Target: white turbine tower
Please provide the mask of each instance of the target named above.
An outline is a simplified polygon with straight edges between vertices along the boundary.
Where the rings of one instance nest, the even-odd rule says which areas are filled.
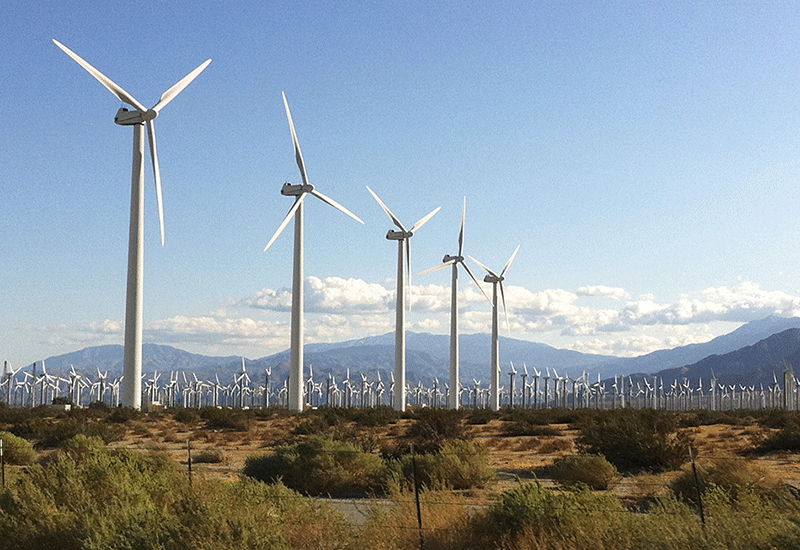
[[[400,411],[405,410],[406,400],[405,345],[405,330],[406,276],[410,269],[410,238],[442,208],[438,207],[415,223],[409,231],[369,186],[366,187],[400,231],[389,230],[386,236],[387,240],[396,240],[398,244],[396,323],[395,356],[395,375],[396,383],[393,398],[393,409]]]
[[[450,340],[450,391],[448,397],[448,408],[456,410],[459,406],[460,379],[459,344],[458,315],[458,266],[461,264],[484,295],[489,300],[476,278],[464,260],[463,251],[465,224],[466,201],[464,197],[461,226],[458,239],[458,252],[456,256],[445,255],[441,264],[420,273],[421,275],[437,271],[452,265],[451,294]]]
[[[492,361],[490,377],[490,407],[494,410],[499,410],[500,406],[499,392],[500,374],[499,343],[498,316],[499,312],[498,303],[498,285],[499,287],[503,308],[506,318],[506,323],[510,330],[505,300],[503,283],[504,277],[515,257],[519,249],[519,244],[505,265],[499,275],[495,272],[471,256],[468,257],[481,267],[487,272],[484,281],[492,284],[493,288],[492,311],[492,349],[491,353]]]
[[[55,44],[101,83],[121,101],[133,107],[135,112],[123,107],[118,110],[114,120],[117,125],[133,126],[133,156],[127,286],[124,351],[124,374],[123,405],[137,409],[141,408],[143,310],[144,172],[144,133],[146,124],[148,135],[156,189],[162,245],[164,244],[164,225],[162,193],[154,127],[154,120],[162,109],[170,102],[207,67],[211,60],[207,60],[166,91],[155,106],[148,109],[122,88],[60,42],[53,40]]]
[[[303,260],[304,256],[303,203],[306,196],[312,195],[363,224],[361,219],[336,201],[319,192],[309,183],[293,121],[285,94],[282,95],[292,136],[296,160],[302,179],[302,185],[283,184],[281,195],[295,197],[295,202],[264,249],[268,250],[285,228],[293,216],[295,221],[294,252],[291,327],[290,345],[291,351],[288,396],[288,409],[301,412],[303,408],[303,311],[304,307],[303,292]]]

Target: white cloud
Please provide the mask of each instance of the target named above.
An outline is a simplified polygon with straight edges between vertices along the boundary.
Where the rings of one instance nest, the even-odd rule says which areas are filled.
[[[781,291],[768,291],[751,282],[743,282],[731,287],[714,287],[681,295],[671,302],[660,302],[650,294],[631,300],[623,289],[603,285],[585,286],[573,291],[565,289],[547,289],[535,292],[521,286],[507,286],[505,292],[512,337],[543,342],[557,347],[585,352],[629,356],[708,340],[745,322],[772,315],[800,317],[800,297]],[[202,353],[246,354],[261,357],[289,347],[291,292],[287,289],[264,289],[241,299],[231,300],[205,315],[193,316],[178,315],[148,323],[145,328],[145,341],[168,343]],[[306,307],[305,328],[306,342],[334,342],[387,333],[394,330],[394,280],[371,283],[358,279],[307,277],[306,282]],[[32,336],[56,350],[123,342],[123,324],[112,319],[76,326],[27,327]],[[447,334],[449,325],[450,285],[414,285],[411,290],[412,307],[407,316],[409,330]],[[472,282],[461,287],[459,295],[460,325],[462,332],[489,332],[491,328],[491,306]],[[602,296],[619,302],[603,300],[604,307],[591,307],[580,303],[581,296]],[[501,331],[506,334],[504,313],[500,311]]]
[[[577,289],[576,294],[580,296],[599,296],[611,298],[617,300],[625,300],[630,298],[630,294],[622,288],[611,287],[602,285],[595,285],[591,286],[584,286]]]

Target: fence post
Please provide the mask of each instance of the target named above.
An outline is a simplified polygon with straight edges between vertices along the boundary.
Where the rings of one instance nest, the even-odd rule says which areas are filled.
[[[424,549],[424,539],[420,503],[420,487],[417,469],[416,458],[413,444],[411,444],[410,448],[412,459],[412,468],[413,472],[415,496],[420,543],[420,550]]]
[[[706,524],[705,519],[703,503],[702,497],[696,465],[692,451],[691,446],[688,447],[695,483],[695,487],[699,505],[699,511],[701,519],[701,522],[704,528]]]
[[[191,441],[187,440],[188,471],[189,477],[189,482],[190,488],[192,485],[192,469],[191,446]]]

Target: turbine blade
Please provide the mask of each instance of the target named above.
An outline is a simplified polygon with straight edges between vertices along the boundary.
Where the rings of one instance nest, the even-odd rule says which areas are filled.
[[[289,123],[298,167],[301,173],[304,186],[308,184],[308,180],[303,158],[297,137],[295,128],[286,97],[284,92],[282,92],[286,112]]]
[[[153,167],[157,199],[160,226],[162,247],[165,242],[163,202],[159,163],[157,155],[156,140],[154,126],[154,121],[151,119],[146,122],[147,127],[151,157]]]
[[[501,280],[499,284],[502,302],[504,313],[507,326],[507,330],[510,337],[510,326],[506,304],[504,293],[504,286]]]
[[[475,283],[481,291],[482,293],[491,305],[492,301],[486,293],[482,286],[480,285],[478,280],[465,262],[462,262],[461,266],[462,265]]]
[[[411,233],[415,233],[417,231],[439,211],[442,207],[437,207],[432,211],[428,214],[415,223],[411,230]]]
[[[153,108],[154,111],[158,112],[170,102],[207,67],[210,63],[212,59],[208,59],[166,91],[162,95],[158,103]]]
[[[466,200],[465,196],[463,200],[462,218],[458,241],[459,248],[458,255],[463,257],[463,246],[465,227]]]
[[[366,186],[368,190],[387,214],[396,226],[400,228],[403,232],[407,232],[407,230],[400,220],[394,214],[370,187]]]
[[[337,209],[361,223],[364,224],[364,222],[357,216],[349,210],[331,198],[314,189],[309,192],[313,195],[324,202]]]
[[[520,247],[520,245],[518,245],[501,272],[500,277],[503,277],[506,272],[515,258],[517,254]]]
[[[146,113],[147,109],[120,86],[107,77],[78,55],[55,39],[52,40],[55,44],[88,72],[117,97],[122,101],[130,105],[142,113]]]
[[[418,273],[418,275],[422,275],[437,271],[442,269],[451,265],[456,262],[455,258],[443,263]]]
[[[471,256],[467,256],[491,275],[495,277],[498,277],[496,273],[489,268],[484,264],[479,261],[473,257]]]
[[[285,228],[289,222],[295,214],[301,203],[307,195],[307,193],[301,193],[297,198],[284,219],[264,249],[264,252],[268,250]]]

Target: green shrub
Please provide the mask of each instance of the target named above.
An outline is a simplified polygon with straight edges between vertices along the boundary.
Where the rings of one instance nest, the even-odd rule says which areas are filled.
[[[79,434],[99,437],[106,443],[118,441],[125,436],[125,428],[117,424],[105,424],[89,419],[84,414],[75,414],[61,419],[43,418],[31,418],[13,426],[10,430],[17,435],[24,438],[37,441],[37,446],[48,448],[58,447],[63,442]]]
[[[721,488],[735,501],[742,491],[751,491],[760,497],[774,498],[788,495],[785,485],[765,468],[756,463],[735,458],[713,460],[709,463],[697,466],[698,473],[696,482],[692,469],[688,468],[672,481],[670,488],[677,497],[686,502],[697,503],[697,489],[702,495],[712,486]]]
[[[475,409],[469,409],[466,413],[466,423],[472,425],[483,425],[487,424],[493,420],[499,418],[499,413],[487,408],[477,408]]]
[[[77,462],[81,462],[94,453],[104,452],[108,449],[102,439],[96,436],[87,436],[83,434],[79,434],[61,443],[59,450],[63,453],[67,455],[73,460]]]
[[[225,456],[223,451],[219,449],[205,449],[192,453],[191,458],[193,463],[221,463],[225,461]]]
[[[422,408],[414,412],[414,421],[408,429],[405,436],[409,443],[414,445],[416,452],[421,453],[438,452],[446,442],[466,437],[463,421],[464,413],[461,409]]]
[[[239,431],[247,431],[251,423],[251,418],[247,411],[240,409],[225,408],[205,407],[200,410],[200,416],[206,423],[206,427],[210,429]]]
[[[479,443],[467,441],[457,441],[444,444],[439,452],[415,455],[405,455],[389,462],[389,471],[395,483],[399,483],[402,489],[413,488],[415,473],[413,468],[416,461],[416,475],[420,485],[428,489],[460,489],[483,488],[495,479],[495,472],[488,464],[488,453],[486,447]]]
[[[569,486],[584,484],[593,490],[605,490],[614,486],[619,479],[619,475],[616,468],[601,455],[572,455],[557,459],[551,466],[546,469],[548,475],[553,479],[563,485]]]
[[[361,496],[381,491],[385,473],[385,466],[380,457],[374,454],[364,452],[354,444],[335,440],[327,436],[314,436],[295,444],[277,448],[274,452],[248,457],[242,474],[258,480],[270,483],[282,482],[288,487],[303,493],[314,495],[350,496]]]
[[[676,434],[677,424],[677,416],[672,413],[650,409],[639,410],[633,409],[619,409],[585,417],[579,424],[580,433],[576,441],[580,449],[589,454],[601,454],[620,471],[629,472],[643,471],[657,472],[678,469],[688,458],[688,447],[690,442],[684,434]]]
[[[200,413],[197,409],[193,408],[178,408],[173,414],[173,419],[178,422],[185,424],[193,424],[200,421],[201,418]]]
[[[77,461],[68,453],[60,453],[46,463],[31,466],[27,475],[18,477],[9,489],[0,493],[0,539],[8,550],[38,550],[42,548],[57,548],[67,550],[100,549],[110,550],[191,548],[201,550],[330,548],[352,547],[341,516],[323,503],[307,499],[279,484],[270,486],[243,478],[240,482],[232,483],[196,478],[190,488],[186,474],[169,460],[162,457],[146,457],[127,451],[100,449]]]
[[[800,452],[800,423],[792,419],[786,419],[781,428],[767,436],[756,449],[762,453],[777,451],[789,451],[795,453]]]
[[[9,432],[2,431],[0,434],[0,439],[3,443],[3,451],[4,459],[7,464],[18,465],[27,465],[33,463],[35,456],[35,452],[32,443]]]
[[[144,415],[144,413],[131,407],[118,407],[111,409],[105,419],[108,422],[120,424],[126,423],[132,420],[140,420]]]

